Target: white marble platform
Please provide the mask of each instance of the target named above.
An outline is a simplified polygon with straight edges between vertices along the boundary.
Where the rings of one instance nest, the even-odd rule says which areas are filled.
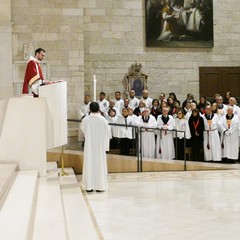
[[[96,220],[96,224],[102,235],[104,240],[123,240],[127,239],[150,240],[235,240],[240,239],[240,170],[217,170],[219,171],[169,172],[135,173],[109,174],[109,191],[102,193],[87,193],[87,202]],[[81,180],[81,175],[77,177]]]

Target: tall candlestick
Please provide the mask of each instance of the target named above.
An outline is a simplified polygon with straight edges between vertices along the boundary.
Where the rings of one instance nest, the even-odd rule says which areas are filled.
[[[93,99],[95,103],[96,101],[96,84],[97,80],[96,79],[96,75],[94,75],[93,84]]]

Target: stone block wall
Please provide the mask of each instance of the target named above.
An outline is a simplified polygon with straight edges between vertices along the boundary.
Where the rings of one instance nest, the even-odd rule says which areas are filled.
[[[148,88],[152,97],[158,97],[160,92],[168,93],[173,90],[180,100],[184,100],[187,93],[192,92],[198,99],[199,89],[199,66],[239,66],[240,60],[240,30],[238,26],[240,21],[240,5],[238,0],[222,0],[214,1],[214,48],[146,48],[145,39],[145,21],[144,0],[50,0],[27,0],[12,0],[13,44],[13,61],[22,60],[23,43],[34,41],[47,50],[46,59],[50,65],[50,72],[51,80],[62,78],[68,81],[68,117],[76,118],[76,110],[83,98],[84,92],[93,95],[93,74],[97,75],[97,93],[104,90],[108,97],[113,97],[116,90],[125,91],[125,86],[123,80],[130,66],[136,61],[142,64],[142,71],[148,75]]]
[[[108,1],[92,0],[85,4],[84,24],[85,28],[84,36],[85,54],[85,90],[92,93],[92,75],[96,74],[98,83],[97,92],[104,91],[110,97],[114,96],[114,91],[119,90],[123,92],[124,88],[123,79],[124,75],[127,71],[129,66],[136,61],[142,64],[142,71],[148,75],[148,88],[152,97],[158,97],[160,92],[168,93],[174,91],[182,102],[185,98],[187,93],[192,92],[197,100],[199,96],[199,66],[240,66],[240,28],[238,27],[240,20],[240,16],[238,12],[240,8],[240,3],[236,0],[224,0],[214,1],[214,48],[146,48],[145,39],[145,23],[144,0],[116,0]]]
[[[23,50],[23,44],[30,42],[36,42],[38,46],[44,48],[46,51],[46,55],[45,59],[50,67],[50,80],[54,81],[56,80],[63,79],[67,81],[68,85],[68,117],[72,118],[76,116],[76,110],[80,101],[84,93],[84,41],[83,28],[84,30],[83,17],[84,11],[80,4],[81,1],[77,0],[70,0],[66,1],[60,0],[40,0],[33,0],[29,1],[23,0],[12,0],[12,7],[13,37],[13,60],[18,61],[22,60]],[[22,78],[24,77],[24,73],[22,73]]]

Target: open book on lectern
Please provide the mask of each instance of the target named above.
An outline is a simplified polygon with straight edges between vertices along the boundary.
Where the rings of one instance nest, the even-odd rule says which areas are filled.
[[[46,133],[47,141],[46,145],[48,150],[49,149],[65,145],[68,141],[67,136],[67,85],[66,81],[60,80],[50,84],[39,87],[39,98],[45,98],[46,103],[47,107],[46,114],[46,126],[47,130]]]

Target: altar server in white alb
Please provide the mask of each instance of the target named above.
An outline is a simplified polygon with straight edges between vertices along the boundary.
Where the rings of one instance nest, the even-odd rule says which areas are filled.
[[[176,135],[177,140],[177,144],[176,148],[177,150],[177,154],[176,158],[180,160],[184,160],[184,136],[186,139],[190,139],[191,137],[190,129],[189,126],[188,121],[185,117],[184,115],[184,111],[183,110],[179,110],[177,113],[177,117],[174,119],[175,123],[176,130],[178,131]]]
[[[92,102],[90,105],[90,115],[85,117],[82,122],[81,127],[85,137],[84,153],[83,174],[82,178],[82,182],[87,192],[95,190],[99,191],[103,191],[107,190],[108,186],[107,179],[107,164],[106,153],[109,149],[109,141],[111,137],[111,132],[110,127],[107,120],[100,114],[99,109],[99,104],[96,102]]]
[[[90,101],[90,97],[89,95],[85,95],[84,97],[84,101],[83,103],[77,111],[77,113],[79,120],[82,120],[85,116],[89,114],[90,109],[89,108],[91,102]],[[80,123],[79,128],[78,141],[82,142],[84,141],[84,137],[83,133],[81,129],[81,125]]]
[[[139,99],[135,97],[135,91],[133,90],[132,89],[129,93],[129,104],[130,106],[133,110],[139,106]]]
[[[158,116],[157,121],[157,127],[162,130],[158,131],[158,132],[156,148],[156,152],[157,158],[164,159],[174,159],[175,157],[175,150],[174,146],[173,137],[172,131],[167,131],[169,130],[173,130],[175,127],[175,125],[173,117],[170,115],[169,114],[169,109],[167,108],[163,108],[162,113],[163,111],[163,114]]]
[[[99,105],[100,109],[100,112],[103,116],[104,112],[108,111],[109,104],[108,100],[105,99],[105,94],[104,92],[100,92],[99,96],[99,100],[97,101]]]
[[[205,114],[203,117],[205,130],[204,133],[204,160],[207,161],[221,161],[221,145],[218,130],[220,130],[220,124],[218,116],[212,112],[212,110],[211,106],[207,106],[205,110]]]
[[[147,127],[145,128],[141,128],[141,133],[142,144],[141,146],[142,156],[148,158],[155,158],[155,134],[154,129],[147,129],[150,128],[156,128],[157,124],[156,120],[154,116],[150,115],[150,110],[149,108],[145,108],[145,109],[143,112],[143,116],[139,116],[138,119],[137,125],[140,127]]]
[[[234,162],[238,159],[239,149],[239,136],[238,138],[239,132],[239,118],[234,114],[233,113],[233,107],[229,106],[227,108],[227,114],[222,117],[221,131],[222,133],[222,158],[226,158],[226,162]]]
[[[118,138],[120,138],[120,154],[123,155],[129,155],[130,153],[130,149],[132,144],[133,134],[132,127],[131,127],[133,124],[133,118],[131,117],[129,117],[128,109],[123,108],[122,111],[122,116],[118,117],[116,123],[124,126],[120,126],[116,127],[116,133]]]

